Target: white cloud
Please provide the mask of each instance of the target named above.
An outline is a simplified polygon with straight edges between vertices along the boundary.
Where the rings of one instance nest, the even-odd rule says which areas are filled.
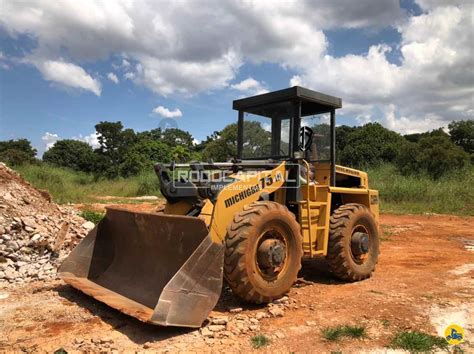
[[[232,84],[230,87],[233,89],[240,91],[243,93],[250,95],[256,95],[265,93],[269,91],[264,83],[258,81],[250,77],[236,84]]]
[[[83,137],[81,133],[78,137],[73,137],[74,140],[77,140],[85,142],[95,149],[99,147],[100,145],[98,140],[99,136],[100,135],[96,132],[91,133],[91,134],[84,136]]]
[[[176,109],[171,111],[171,110],[162,106],[159,106],[154,109],[153,108],[153,113],[155,113],[167,118],[175,118],[182,117],[183,114],[182,113],[180,109],[176,108]]]
[[[472,64],[472,42],[474,41],[472,27],[472,5],[461,7],[452,6],[435,8],[425,14],[411,17],[398,28],[402,38],[400,49],[402,57],[400,66],[390,63],[386,56],[392,48],[385,45],[372,46],[366,55],[347,55],[342,57],[324,56],[307,70],[292,79],[291,82],[301,84],[342,97],[344,102],[350,103],[348,109],[343,108],[342,113],[354,116],[354,108],[357,108],[356,117],[361,123],[368,120],[379,120],[390,128],[403,133],[425,131],[447,125],[451,120],[473,118],[474,102],[474,72]]]
[[[2,51],[0,51],[0,67],[4,69],[9,69],[10,67],[7,62],[7,58],[6,57]]]
[[[120,83],[118,78],[114,73],[110,72],[107,75],[107,77],[108,79],[116,84]]]
[[[136,65],[136,70],[133,74],[127,73],[136,83],[142,84],[159,94],[165,96],[175,93],[179,93],[185,95],[192,95],[198,92],[226,87],[228,83],[235,75],[241,63],[240,59],[232,52],[230,52],[214,60],[209,61],[205,64],[194,61],[179,61],[175,59],[162,60],[149,56],[140,57],[140,64]]]
[[[49,150],[56,142],[57,141],[61,139],[59,138],[58,134],[57,134],[46,132],[41,138],[42,142],[43,141],[45,149],[45,151]]]
[[[6,1],[0,8],[0,24],[11,36],[26,35],[37,41],[37,46],[26,57],[36,59],[36,64],[46,79],[71,87],[77,87],[100,94],[100,83],[75,64],[117,57],[116,74],[162,95],[182,94],[187,96],[229,87],[237,89],[246,82],[234,83],[242,64],[274,63],[295,72],[290,84],[298,84],[342,97],[345,109],[341,113],[354,117],[361,123],[371,120],[390,122],[401,131],[403,124],[395,124],[403,118],[409,119],[412,127],[443,124],[452,119],[473,118],[473,89],[474,71],[472,63],[472,0],[416,0],[424,13],[416,17],[401,9],[399,0],[329,1],[325,0],[247,1],[204,0],[197,2],[169,2],[166,7],[159,2],[134,2],[127,0],[108,2],[88,2],[39,0],[34,2]],[[353,28],[376,30],[383,27],[397,28],[403,41],[392,48],[383,43],[369,47],[366,54],[337,57],[328,54],[329,44],[325,34],[328,29]],[[74,81],[67,75],[60,75],[46,63],[60,63],[77,68]],[[401,64],[393,64],[387,59],[391,50],[401,54]],[[266,88],[262,83],[260,88],[254,85],[254,93]],[[68,63],[57,59],[67,58]]]
[[[160,2],[133,2],[126,0],[119,0],[112,2],[80,2],[64,0],[40,0],[33,2],[13,1],[2,3],[0,24],[13,36],[19,33],[25,34],[37,40],[38,45],[31,54],[36,57],[54,60],[66,53],[76,63],[107,58],[114,55],[124,55],[120,67],[127,72],[126,77],[162,95],[181,93],[186,95],[226,87],[235,77],[238,69],[244,61],[277,63],[287,67],[300,67],[325,52],[327,45],[323,29],[338,27],[357,28],[368,26],[380,26],[400,17],[401,13],[397,0],[361,0],[356,3],[349,1],[334,4],[325,0],[289,1],[233,1],[207,0],[196,2],[170,2],[165,6]]]
[[[124,59],[122,59],[121,67],[126,68],[128,68],[130,66],[130,62],[128,60]]]
[[[134,79],[136,75],[132,72],[127,72],[124,74],[124,78],[128,80],[132,80]]]
[[[82,68],[72,63],[65,62],[61,60],[57,61],[50,60],[42,61],[35,60],[33,63],[39,70],[45,79],[68,87],[77,88],[92,92],[99,97],[101,93],[101,85],[99,81],[93,78]]]
[[[450,6],[456,6],[467,5],[472,4],[472,0],[415,0],[418,5],[424,10],[429,10],[433,9],[437,7]]]

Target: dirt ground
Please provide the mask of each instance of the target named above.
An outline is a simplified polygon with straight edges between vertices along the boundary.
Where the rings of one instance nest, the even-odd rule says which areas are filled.
[[[198,330],[160,327],[144,324],[92,299],[57,280],[35,283],[19,288],[0,289],[0,351],[53,351],[61,347],[68,351],[146,351],[246,351],[253,350],[250,339],[256,334],[263,334],[271,339],[271,343],[258,351],[281,352],[384,351],[392,336],[399,331],[418,330],[440,335],[448,324],[457,323],[464,327],[468,342],[463,345],[465,352],[474,352],[474,218],[435,215],[431,216],[415,216],[381,215],[382,237],[380,260],[373,278],[357,283],[345,283],[334,280],[326,270],[324,261],[316,261],[303,265],[301,280],[289,292],[290,304],[286,306],[283,317],[260,319],[260,331],[223,338],[204,338]],[[325,341],[320,333],[324,327],[357,323],[366,327],[368,335],[365,339],[344,339],[334,342]],[[242,313],[252,318],[259,312],[265,311],[265,306],[250,305],[240,302],[225,289],[212,315],[236,316],[228,308],[243,307]]]

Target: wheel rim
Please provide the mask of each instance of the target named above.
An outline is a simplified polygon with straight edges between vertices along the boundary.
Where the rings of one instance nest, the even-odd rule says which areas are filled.
[[[288,260],[288,241],[283,231],[278,227],[272,227],[267,229],[263,232],[259,236],[255,253],[256,268],[261,277],[268,281],[272,281],[277,280],[280,275],[283,274],[287,266]]]
[[[368,259],[370,254],[371,244],[371,235],[367,228],[363,225],[356,225],[352,230],[350,244],[350,250],[351,256],[354,262],[360,265],[364,264]]]

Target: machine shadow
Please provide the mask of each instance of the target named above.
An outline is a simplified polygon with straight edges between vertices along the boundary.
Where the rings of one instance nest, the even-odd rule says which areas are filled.
[[[195,328],[173,327],[158,326],[142,322],[135,318],[122,313],[91,297],[68,285],[57,285],[53,290],[57,292],[59,296],[85,309],[91,314],[98,317],[104,322],[108,324],[115,330],[119,331],[136,344],[142,345],[148,342],[158,342],[170,338],[195,331]]]
[[[194,328],[172,327],[167,327],[154,325],[142,322],[117,310],[112,308],[72,287],[65,284],[55,286],[54,290],[63,298],[85,309],[91,314],[98,317],[104,322],[108,324],[115,330],[119,331],[136,344],[142,345],[148,342],[157,342],[177,336],[199,330]],[[329,271],[325,259],[317,259],[305,260],[299,273],[297,282],[294,287],[303,287],[309,284],[330,284],[345,283],[335,279]],[[229,311],[233,309],[240,308],[243,310],[257,310],[266,308],[267,304],[253,304],[245,302],[233,294],[231,289],[224,280],[224,283],[220,297],[213,311],[214,316],[222,314],[229,315]]]
[[[344,284],[345,282],[337,279],[332,275],[329,269],[326,259],[323,257],[317,257],[312,259],[304,260],[302,264],[302,267],[298,275],[300,283],[325,284]]]

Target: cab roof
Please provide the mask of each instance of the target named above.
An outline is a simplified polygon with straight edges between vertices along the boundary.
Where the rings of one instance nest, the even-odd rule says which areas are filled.
[[[233,101],[233,109],[261,115],[267,115],[261,113],[265,112],[264,106],[277,105],[284,103],[294,101],[301,101],[301,116],[304,116],[325,113],[342,107],[342,101],[339,97],[332,96],[318,92],[299,86],[294,86],[289,88],[258,95]]]

